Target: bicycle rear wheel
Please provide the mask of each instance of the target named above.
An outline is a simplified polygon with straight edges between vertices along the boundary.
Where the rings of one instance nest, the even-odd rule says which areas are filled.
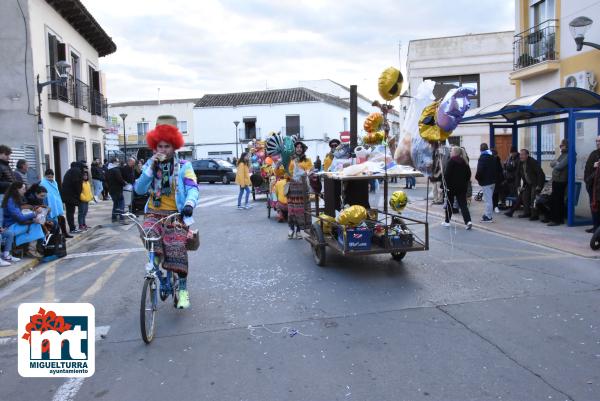
[[[157,299],[156,295],[157,287],[155,278],[146,278],[144,282],[141,299],[140,316],[140,326],[142,338],[145,343],[148,344],[153,340],[155,327],[155,321],[157,310],[156,299]]]

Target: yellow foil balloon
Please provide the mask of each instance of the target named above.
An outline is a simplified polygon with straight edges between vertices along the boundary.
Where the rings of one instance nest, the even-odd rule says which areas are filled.
[[[318,216],[323,220],[323,232],[330,235],[332,227],[331,223],[335,222],[336,221],[334,217],[324,214],[326,213],[322,213]]]
[[[366,132],[374,132],[380,130],[384,120],[382,113],[376,112],[370,114],[369,115],[365,120],[363,127]]]
[[[378,85],[378,90],[381,97],[387,101],[391,101],[400,95],[400,93],[403,81],[403,77],[400,71],[394,67],[390,67],[383,71],[379,78]]]
[[[342,225],[347,226],[357,226],[363,222],[367,217],[367,210],[363,206],[357,205],[353,205],[343,210],[337,218],[337,222]]]
[[[431,142],[440,141],[445,141],[451,134],[451,132],[444,131],[437,125],[435,119],[437,110],[440,102],[436,101],[427,106],[423,111],[419,120],[419,133],[422,138],[426,140]]]
[[[389,204],[392,209],[398,212],[402,211],[406,206],[408,201],[408,197],[404,191],[395,191],[392,195],[389,201]]]

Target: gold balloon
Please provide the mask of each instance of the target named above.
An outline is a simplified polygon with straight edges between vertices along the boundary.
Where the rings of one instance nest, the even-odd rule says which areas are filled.
[[[395,191],[392,195],[389,201],[389,204],[392,209],[398,212],[404,209],[406,206],[408,202],[408,198],[405,192],[403,191]]]
[[[339,224],[346,226],[351,226],[351,227],[360,225],[367,217],[367,213],[366,209],[362,206],[358,205],[353,205],[343,210],[336,219]]]
[[[403,77],[400,71],[394,67],[390,67],[383,71],[379,78],[378,85],[378,90],[381,97],[387,101],[391,101],[400,95],[400,93],[403,81]]]
[[[382,124],[383,124],[384,120],[382,113],[376,112],[370,114],[369,115],[365,120],[363,127],[366,132],[374,132],[380,129]]]
[[[323,220],[323,232],[327,234],[330,234],[332,229],[332,223],[336,221],[334,217],[327,215],[324,213],[320,213],[319,217]]]
[[[441,141],[445,141],[451,134],[451,132],[444,131],[438,126],[435,120],[437,110],[441,101],[436,101],[427,106],[423,111],[419,120],[419,133],[422,138],[428,141],[432,142]]]
[[[382,143],[385,138],[385,132],[382,130],[375,132],[370,132],[363,138],[363,142],[367,145],[377,145]]]

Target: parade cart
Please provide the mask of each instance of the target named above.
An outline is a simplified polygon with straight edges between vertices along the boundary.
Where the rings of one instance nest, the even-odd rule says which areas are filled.
[[[354,176],[319,174],[324,183],[323,208],[320,203],[322,197],[316,196],[314,208],[307,212],[312,224],[304,230],[304,238],[310,243],[316,265],[325,266],[327,248],[346,256],[382,254],[390,254],[394,260],[401,261],[408,252],[429,250],[428,211],[424,221],[410,218],[390,210],[388,203],[388,184],[390,179],[423,176],[418,171],[398,174],[381,174]],[[361,227],[343,226],[334,220],[335,212],[347,205],[361,205],[368,209],[368,216]],[[383,211],[375,205],[369,205],[369,182],[376,179],[383,180]]]
[[[269,195],[270,191],[269,185],[269,181],[268,177],[262,177],[259,170],[259,172],[254,172],[251,176],[252,190],[252,196],[253,200],[256,200],[256,195]]]

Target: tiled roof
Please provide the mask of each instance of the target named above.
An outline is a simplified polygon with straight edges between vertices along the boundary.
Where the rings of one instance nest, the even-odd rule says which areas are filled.
[[[200,108],[221,107],[229,107],[247,105],[278,104],[314,102],[324,102],[345,109],[349,109],[349,103],[337,97],[321,93],[305,88],[294,88],[270,90],[222,94],[208,94],[204,96],[196,103],[196,107]],[[358,108],[359,111],[367,113],[364,109]]]
[[[82,37],[98,51],[100,58],[115,52],[117,48],[111,37],[107,34],[91,14],[79,0],[46,0],[46,2],[56,10]]]
[[[159,105],[158,100],[143,100],[141,101],[131,101],[112,103],[109,104],[109,107],[113,107],[136,106]],[[173,104],[188,103],[192,103],[196,104],[201,98],[187,98],[185,99],[180,99],[160,100],[160,104]]]

